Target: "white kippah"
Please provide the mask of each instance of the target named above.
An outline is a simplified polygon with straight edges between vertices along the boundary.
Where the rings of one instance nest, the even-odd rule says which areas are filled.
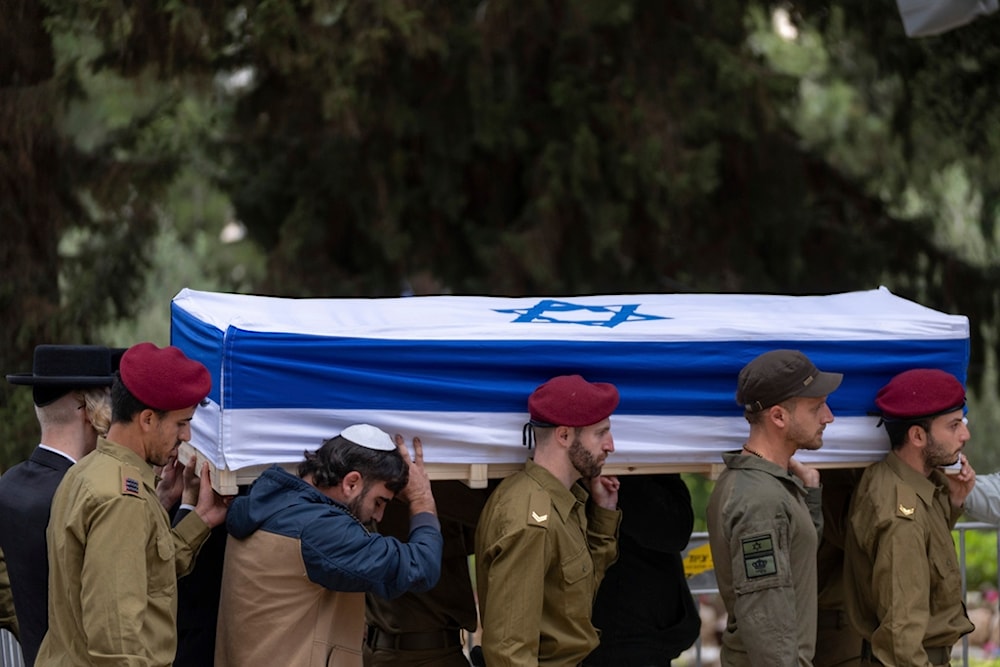
[[[396,449],[396,445],[388,434],[378,428],[368,424],[356,424],[348,427],[343,430],[340,435],[344,438],[355,444],[374,450],[385,451],[391,451]]]

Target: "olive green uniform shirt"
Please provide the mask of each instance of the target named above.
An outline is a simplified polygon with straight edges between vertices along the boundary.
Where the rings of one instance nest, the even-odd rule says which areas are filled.
[[[590,620],[595,594],[607,568],[617,557],[617,533],[622,513],[601,508],[588,500],[589,494],[579,482],[568,489],[546,469],[529,460],[523,470],[504,480],[489,498],[478,523],[475,541],[477,585],[483,629],[482,646],[488,667],[573,666],[583,660],[598,643],[598,634]]]
[[[12,633],[16,638],[19,633],[17,618],[15,612],[9,577],[4,556],[2,551],[0,551],[0,629],[5,629]]]
[[[155,478],[152,467],[131,450],[102,438],[94,451],[69,469],[55,494],[47,534],[49,565],[49,627],[36,661],[37,667],[94,666],[164,666],[172,664],[176,649],[177,577],[189,572],[199,547],[209,535],[209,527],[192,511],[173,529],[155,493]]]
[[[728,614],[727,625],[722,641],[722,664],[726,666],[767,667],[810,667],[815,648],[817,609],[817,548],[822,527],[820,488],[806,488],[798,478],[774,463],[754,456],[726,453],[722,456],[727,468],[715,484],[707,510],[710,546],[719,590]]]
[[[884,460],[874,464],[865,471],[852,499],[845,550],[846,607],[851,624],[872,645],[872,652],[884,665],[931,666],[925,648],[951,648],[963,635],[975,629],[966,614],[962,598],[960,570],[951,531],[962,511],[951,506],[946,477],[936,469],[926,478],[891,451]]]

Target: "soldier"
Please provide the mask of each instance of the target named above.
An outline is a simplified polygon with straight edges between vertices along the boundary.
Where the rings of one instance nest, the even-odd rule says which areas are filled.
[[[95,449],[99,435],[105,435],[111,418],[109,389],[113,380],[113,356],[108,347],[87,345],[38,345],[34,351],[32,372],[7,375],[7,380],[14,385],[31,386],[36,415],[40,428],[40,439],[29,459],[13,467],[0,478],[0,543],[8,562],[14,606],[17,614],[23,658],[28,667],[32,666],[48,626],[48,568],[46,534],[52,500],[60,481],[74,463]]]
[[[535,665],[576,665],[598,645],[598,634],[591,622],[592,604],[606,569],[617,557],[617,533],[622,514],[617,509],[618,479],[599,476],[605,459],[614,450],[610,418],[620,399],[614,384],[588,382],[579,375],[558,376],[539,386],[528,399],[530,419],[525,428],[526,439],[538,438],[533,460],[527,460],[524,470],[506,478],[490,496],[480,518],[475,540],[477,583],[483,632],[482,646],[486,664],[492,667]]]
[[[6,630],[12,634],[17,638],[19,637],[19,631],[17,619],[13,604],[13,598],[11,593],[10,584],[7,568],[3,554],[0,551],[0,629]]]
[[[175,617],[177,577],[188,572],[211,527],[225,520],[226,502],[211,489],[207,464],[203,467],[197,507],[173,529],[155,491],[154,465],[163,466],[176,456],[179,445],[191,437],[190,422],[199,403],[206,397],[212,383],[207,369],[175,347],[159,348],[151,343],[140,343],[125,351],[112,387],[112,422],[106,438],[98,438],[97,450],[69,469],[54,496],[47,536],[50,573],[49,626],[35,664],[55,667],[100,664],[164,666],[172,664],[176,647]]]
[[[736,397],[750,426],[750,434],[741,451],[724,454],[725,469],[713,489],[707,510],[710,546],[719,588],[728,615],[721,657],[724,666],[811,665],[815,647],[817,604],[816,552],[822,523],[819,473],[792,458],[797,449],[814,450],[821,448],[824,428],[835,419],[825,400],[841,383],[842,374],[821,372],[803,353],[795,350],[775,350],[758,356],[739,372]]]
[[[850,667],[860,664],[861,638],[849,623],[844,606],[844,582],[843,578],[844,546],[848,511],[851,495],[864,470],[857,468],[821,470],[820,475],[823,491],[823,532],[817,555],[818,589],[818,610],[816,648],[813,667]]]
[[[957,378],[939,369],[914,369],[898,374],[876,394],[876,401],[892,447],[886,458],[866,469],[852,497],[845,549],[846,608],[850,622],[863,639],[862,665],[949,665],[952,646],[974,628],[964,609],[961,576],[951,531],[962,512],[964,500],[975,483],[975,474],[961,453],[970,435],[964,420],[965,390]],[[938,468],[962,460],[960,473],[948,477]]]
[[[438,510],[443,538],[443,550],[440,579],[434,589],[421,593],[410,592],[390,600],[369,592],[366,597],[366,616],[368,625],[364,658],[365,667],[468,667],[469,662],[463,651],[462,631],[475,632],[479,623],[468,558],[472,552],[475,525],[488,493],[488,489],[473,489],[458,481],[441,481],[431,484]],[[409,535],[408,509],[403,502],[395,501],[387,507],[378,527],[379,532],[403,540]]]

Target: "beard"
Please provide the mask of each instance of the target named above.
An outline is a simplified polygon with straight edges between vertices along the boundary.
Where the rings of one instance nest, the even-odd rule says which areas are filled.
[[[600,475],[604,461],[603,456],[600,460],[584,447],[580,439],[576,438],[571,445],[568,452],[570,461],[578,473],[585,479],[591,479]]]
[[[940,443],[927,431],[928,441],[924,453],[925,465],[931,468],[939,467],[954,464],[959,457],[959,452],[950,450]]]
[[[370,516],[366,517],[362,514],[364,510],[364,501],[367,495],[368,491],[367,487],[363,487],[362,493],[357,497],[347,503],[347,507],[352,516],[365,526],[371,526],[373,523]]]
[[[797,449],[812,451],[820,449],[823,444],[822,436],[824,431],[822,427],[818,431],[809,431],[803,427],[796,421],[792,421],[789,431],[789,437],[796,445]]]

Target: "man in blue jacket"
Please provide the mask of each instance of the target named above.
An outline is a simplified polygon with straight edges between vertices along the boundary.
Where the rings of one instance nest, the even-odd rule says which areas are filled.
[[[387,598],[431,589],[439,579],[443,540],[418,437],[413,439],[413,462],[400,435],[393,439],[376,427],[358,423],[329,440],[300,464],[297,477],[275,465],[262,474],[248,494],[233,501],[226,524],[230,534],[226,549],[216,649],[217,667],[283,664],[305,667],[362,667],[366,591]],[[407,543],[368,530],[369,522],[381,519],[386,505],[397,495],[409,504],[410,529]]]

